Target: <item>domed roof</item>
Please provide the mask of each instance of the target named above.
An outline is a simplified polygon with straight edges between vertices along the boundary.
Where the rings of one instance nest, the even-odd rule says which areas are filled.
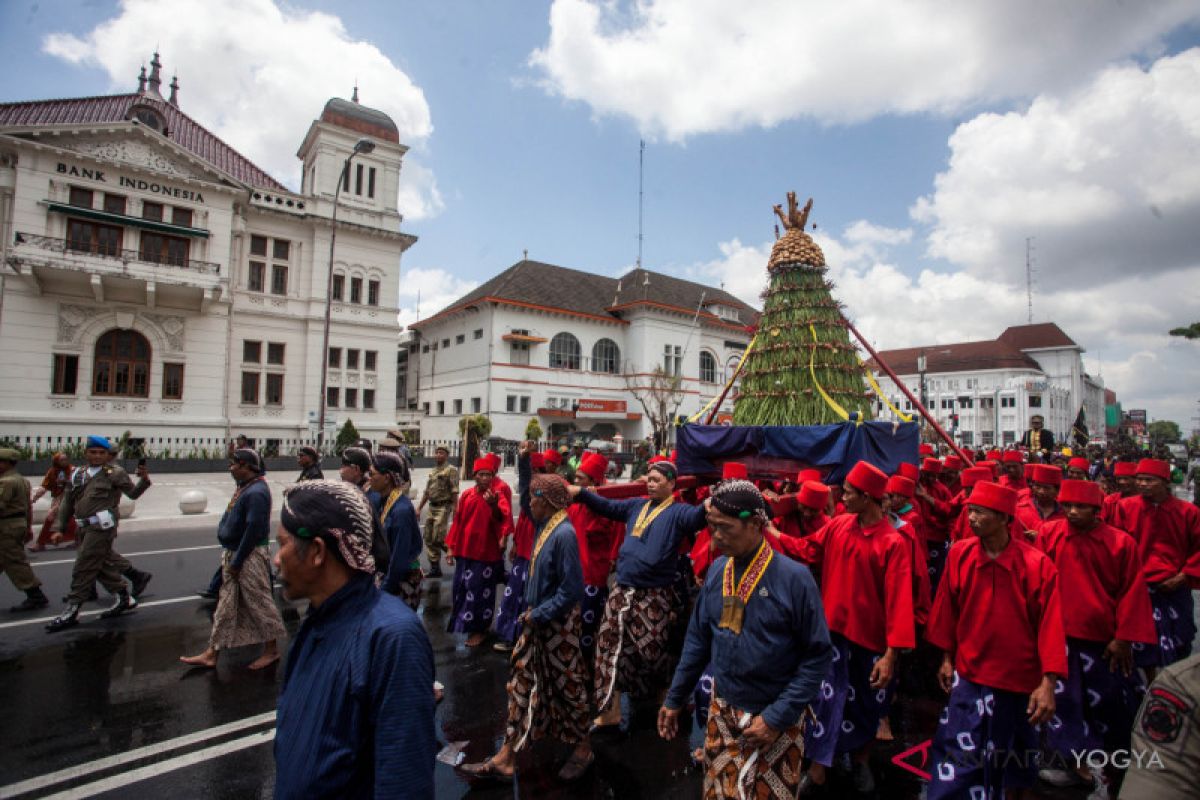
[[[398,143],[399,135],[397,127],[391,118],[384,112],[364,106],[355,101],[349,101],[339,98],[331,98],[326,104],[319,120],[377,138],[381,140]]]

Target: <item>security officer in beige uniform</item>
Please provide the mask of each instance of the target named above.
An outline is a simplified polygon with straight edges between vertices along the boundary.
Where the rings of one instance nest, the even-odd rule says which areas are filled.
[[[427,573],[427,577],[441,577],[441,559],[446,550],[444,542],[459,492],[459,471],[448,463],[449,451],[447,447],[439,446],[435,450],[435,465],[428,477],[426,489],[416,509],[416,513],[419,517],[424,506],[428,502],[430,509],[424,528],[424,542],[431,569]]]
[[[24,541],[30,527],[30,489],[28,481],[16,471],[16,465],[20,458],[19,452],[10,448],[0,448],[0,566],[17,589],[26,593],[26,601],[10,608],[10,612],[21,612],[39,609],[48,605],[49,601],[40,587],[41,583],[30,566],[25,552]]]
[[[69,515],[77,519],[79,543],[66,609],[45,626],[50,633],[77,625],[81,604],[86,601],[97,579],[116,599],[113,605],[101,614],[102,618],[114,617],[136,607],[137,603],[121,576],[120,564],[114,554],[113,545],[119,520],[119,502],[122,494],[136,500],[152,485],[145,465],[138,466],[139,483],[135,486],[125,470],[118,465],[109,463],[110,442],[103,437],[89,435],[85,455],[88,466],[77,469],[73,475],[60,509],[60,527],[64,528]]]
[[[1120,793],[1122,800],[1189,800],[1200,796],[1200,675],[1200,653],[1179,661],[1161,670],[1147,691],[1133,727],[1130,764]]]

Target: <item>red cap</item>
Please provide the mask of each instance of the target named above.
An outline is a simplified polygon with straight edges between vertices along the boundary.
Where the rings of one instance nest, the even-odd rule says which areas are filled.
[[[487,471],[488,472],[494,474],[495,469],[490,458],[486,456],[483,456],[476,459],[473,463],[473,472]]]
[[[1090,462],[1084,457],[1074,457],[1069,460],[1067,465],[1069,469],[1074,469],[1082,471],[1086,473],[1090,470]]]
[[[924,459],[920,467],[921,471],[930,473],[931,474],[936,474],[940,473],[942,469],[942,462],[936,458],[929,457]]]
[[[1131,477],[1137,474],[1137,465],[1133,462],[1116,462],[1113,471],[1114,477]]]
[[[829,487],[817,481],[806,481],[801,486],[796,500],[800,504],[815,509],[822,510],[827,507],[830,491]]]
[[[899,495],[909,499],[913,498],[915,491],[915,484],[911,479],[898,475],[894,475],[888,479],[886,487],[886,493]]]
[[[535,451],[529,454],[529,459],[531,468],[536,469],[543,469],[545,465],[545,458],[543,453]]]
[[[818,469],[806,469],[799,472],[796,480],[797,484],[802,484],[808,481],[822,482],[822,472]]]
[[[980,466],[986,466],[991,472],[994,478],[999,475],[1000,467],[1000,462],[990,458],[980,462]]]
[[[1017,492],[1011,489],[989,481],[982,481],[975,485],[968,502],[969,505],[987,508],[1009,516],[1014,516],[1017,503]]]
[[[722,480],[743,479],[748,479],[748,472],[747,468],[744,464],[737,462],[725,462],[722,467]]]
[[[593,483],[599,485],[603,484],[608,464],[608,460],[602,454],[594,452],[585,452],[581,457],[577,471],[582,472],[592,479]]]
[[[502,464],[501,458],[496,453],[487,453],[482,458],[486,458],[491,465],[490,469],[493,473],[497,473]]]
[[[846,481],[859,490],[871,497],[880,500],[885,493],[888,480],[886,474],[874,466],[864,461],[858,461],[847,476]]]
[[[653,464],[671,460],[666,457],[660,454],[659,454],[652,457],[648,460],[648,464]]]
[[[547,464],[552,464],[557,467],[562,464],[562,455],[551,447],[543,452],[544,465]]]
[[[900,475],[914,481],[917,481],[919,477],[919,470],[916,465],[908,462],[901,462],[898,466],[896,474]]]
[[[920,457],[935,456],[935,449],[931,444],[925,443],[919,445],[918,454]]]
[[[1170,481],[1171,471],[1171,467],[1166,461],[1149,458],[1145,458],[1138,462],[1135,475],[1147,475],[1159,478],[1165,481]]]
[[[943,471],[960,471],[964,469],[964,462],[959,456],[951,454],[946,456],[943,463]]]
[[[1018,450],[1009,450],[1004,452],[1002,459],[1003,463],[1023,463],[1024,459],[1022,453]]]
[[[987,452],[987,459],[992,460],[1000,461],[1003,455],[1001,450],[997,449],[992,449]]]
[[[993,477],[991,470],[984,466],[975,466],[967,469],[962,472],[961,481],[964,488],[972,487],[982,481],[990,481]]]
[[[1070,503],[1090,505],[1100,508],[1103,503],[1103,493],[1098,484],[1085,480],[1067,479],[1062,481],[1058,499],[1059,504],[1066,504]]]
[[[1037,465],[1029,462],[1023,465],[1023,476],[1026,481],[1030,480],[1032,476],[1034,467]]]
[[[1062,481],[1062,471],[1057,467],[1051,465],[1039,464],[1034,464],[1029,480],[1036,483],[1057,486],[1061,485]]]

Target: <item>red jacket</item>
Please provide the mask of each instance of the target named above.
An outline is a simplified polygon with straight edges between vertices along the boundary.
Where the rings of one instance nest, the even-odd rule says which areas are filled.
[[[912,584],[914,616],[915,623],[920,626],[926,625],[932,604],[931,585],[928,568],[928,551],[919,513],[910,506],[908,511],[896,515],[903,524],[898,530],[910,543],[911,551],[913,580]]]
[[[1064,520],[1065,516],[1060,506],[1056,503],[1055,509],[1047,516],[1043,517],[1035,499],[1030,495],[1018,500],[1015,517],[1020,524],[1023,531],[1031,531],[1037,534],[1044,523],[1053,520]]]
[[[966,679],[986,686],[1021,693],[1033,692],[1047,672],[1062,676],[1067,674],[1066,644],[1058,587],[1058,571],[1049,557],[1019,537],[1011,537],[1008,545],[994,560],[985,553],[978,538],[966,539],[952,546],[933,607],[926,637],[931,643],[954,656],[955,669]]]
[[[1200,508],[1172,496],[1157,507],[1138,494],[1120,501],[1118,519],[1113,525],[1130,533],[1137,543],[1146,582],[1152,586],[1183,572],[1191,589],[1200,589]]]
[[[1115,639],[1153,644],[1158,642],[1149,593],[1142,575],[1142,567],[1135,542],[1128,534],[1102,522],[1088,532],[1071,526],[1066,519],[1044,522],[1036,544],[1053,560],[1058,570],[1065,630],[1068,637],[1106,643]]]
[[[946,486],[937,481],[927,482],[923,480],[920,485],[924,487],[932,498],[932,503],[920,497],[914,498],[913,504],[922,517],[924,533],[928,541],[943,542],[948,538],[950,524],[955,514],[952,496]]]
[[[502,561],[503,555],[500,545],[505,533],[505,519],[511,525],[511,512],[509,503],[503,493],[496,491],[497,501],[493,507],[485,499],[477,486],[460,495],[456,511],[446,539],[446,547],[454,556],[489,562]]]
[[[886,516],[873,525],[863,527],[855,514],[845,514],[836,517],[815,534],[800,539],[786,538],[781,540],[795,546],[797,558],[820,569],[822,597],[829,629],[874,652],[882,652],[888,648],[912,648],[915,644],[912,580],[912,549],[905,537],[894,529]]]
[[[605,586],[625,534],[625,524],[600,516],[581,503],[574,503],[568,507],[568,516],[576,531],[583,574],[584,585],[597,586]]]

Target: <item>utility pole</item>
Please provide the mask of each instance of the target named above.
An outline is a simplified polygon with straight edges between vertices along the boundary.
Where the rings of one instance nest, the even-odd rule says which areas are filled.
[[[1026,237],[1026,272],[1027,294],[1027,320],[1028,324],[1033,324],[1033,243],[1034,237]]]

